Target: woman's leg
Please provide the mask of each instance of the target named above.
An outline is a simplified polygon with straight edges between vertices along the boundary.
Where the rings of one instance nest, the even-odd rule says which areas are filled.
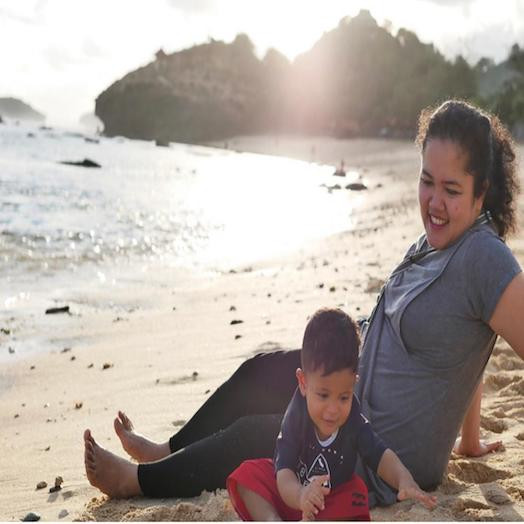
[[[171,452],[174,452],[213,434],[231,425],[238,419],[247,415],[281,413],[283,414],[297,385],[295,374],[296,369],[300,366],[300,350],[292,350],[259,354],[245,361],[229,379],[219,387],[193,416],[169,441]]]
[[[158,443],[136,432],[132,423],[125,413],[120,411],[114,421],[115,430],[126,452],[140,463],[155,461],[165,457],[191,443],[208,436],[228,426],[238,418],[250,414],[283,413],[296,386],[295,371],[300,365],[300,350],[292,350],[260,354],[245,361],[230,378],[220,387],[213,394],[195,414],[185,426],[167,442]]]
[[[267,414],[263,415],[251,415],[242,417],[225,429],[191,444],[163,459],[155,462],[138,465],[138,480],[143,494],[152,497],[191,497],[199,495],[204,490],[212,491],[221,488],[225,488],[227,476],[245,460],[256,458],[272,457],[276,439],[280,429],[282,414]]]

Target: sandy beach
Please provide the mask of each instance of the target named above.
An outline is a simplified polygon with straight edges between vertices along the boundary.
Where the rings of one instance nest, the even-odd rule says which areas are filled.
[[[336,166],[343,158],[348,170],[356,170],[369,190],[360,192],[365,203],[354,218],[354,229],[320,240],[288,255],[205,275],[159,268],[154,274],[140,274],[127,289],[94,289],[86,300],[71,303],[71,314],[49,315],[42,336],[56,348],[52,352],[24,359],[14,358],[3,365],[0,377],[0,444],[3,450],[0,462],[0,520],[19,520],[32,510],[45,521],[128,520],[237,520],[224,491],[189,499],[138,499],[111,501],[90,486],[84,473],[82,431],[89,426],[99,443],[125,457],[112,425],[118,409],[125,411],[142,434],[164,442],[246,358],[261,351],[299,347],[307,317],[321,306],[338,306],[354,317],[370,313],[381,284],[422,230],[415,196],[419,157],[412,143],[398,141],[276,137],[241,137],[228,140],[228,149],[287,156]],[[524,520],[524,361],[517,358],[504,341],[499,340],[485,374],[485,392],[482,411],[482,436],[489,440],[503,440],[503,450],[479,459],[452,456],[446,477],[436,493],[438,505],[432,512],[410,501],[372,510],[372,519],[385,521]],[[32,329],[31,323],[13,319],[1,327],[0,340],[6,343]],[[524,266],[524,229],[507,242]],[[95,305],[109,300],[119,305],[118,313]],[[62,490],[49,494],[57,476],[63,477]],[[519,205],[519,224],[524,228],[524,206]],[[345,185],[343,180],[333,176],[333,184]],[[49,484],[43,489],[35,488],[41,480]]]

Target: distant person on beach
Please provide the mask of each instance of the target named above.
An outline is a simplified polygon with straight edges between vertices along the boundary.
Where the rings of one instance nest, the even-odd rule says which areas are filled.
[[[422,491],[394,452],[387,447],[372,429],[370,423],[361,415],[359,403],[353,392],[357,379],[359,344],[358,327],[341,309],[325,309],[316,311],[306,326],[301,351],[301,367],[296,371],[298,386],[285,413],[276,445],[274,460],[264,458],[245,461],[227,478],[227,487],[235,510],[244,521],[353,520],[370,521],[366,483],[354,472],[358,454],[367,465],[397,491],[399,500],[415,498],[432,508],[436,500]]]
[[[363,327],[358,381],[354,391],[363,413],[381,439],[397,454],[423,490],[432,490],[442,481],[451,451],[464,455],[480,456],[500,448],[501,442],[486,443],[480,439],[480,409],[483,373],[498,335],[504,338],[519,357],[524,358],[524,274],[504,239],[516,229],[515,204],[518,188],[514,147],[509,133],[497,117],[464,102],[451,100],[434,109],[423,110],[419,119],[417,142],[422,153],[417,196],[425,233],[410,246],[401,264],[392,272],[367,323]],[[227,476],[245,460],[272,457],[284,412],[296,388],[295,372],[300,366],[300,350],[261,354],[249,359],[224,383],[168,442],[158,444],[135,432],[131,422],[122,412],[115,421],[115,429],[125,449],[139,464],[116,456],[98,445],[88,429],[84,432],[86,473],[91,484],[112,497],[128,497],[142,494],[152,497],[188,497],[225,487]],[[355,470],[368,486],[369,506],[393,504],[398,493],[359,459]]]

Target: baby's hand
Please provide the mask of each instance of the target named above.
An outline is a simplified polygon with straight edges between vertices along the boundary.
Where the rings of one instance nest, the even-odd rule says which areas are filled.
[[[306,486],[302,487],[300,497],[300,509],[302,510],[303,520],[314,520],[319,511],[324,510],[324,497],[329,493],[330,489],[322,485],[329,480],[329,476],[327,475],[312,477],[310,483]]]
[[[430,495],[421,489],[416,482],[412,481],[404,485],[400,485],[399,488],[397,498],[400,501],[410,498],[415,499],[425,505],[428,509],[432,509],[436,504],[437,500],[435,496]]]

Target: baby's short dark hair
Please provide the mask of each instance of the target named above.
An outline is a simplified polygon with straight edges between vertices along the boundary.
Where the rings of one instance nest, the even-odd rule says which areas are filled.
[[[358,327],[348,315],[338,308],[322,308],[313,315],[306,326],[303,339],[301,355],[301,361],[302,369],[306,372],[312,372],[322,367],[324,376],[340,370],[349,368],[353,371],[357,372],[360,340]]]

